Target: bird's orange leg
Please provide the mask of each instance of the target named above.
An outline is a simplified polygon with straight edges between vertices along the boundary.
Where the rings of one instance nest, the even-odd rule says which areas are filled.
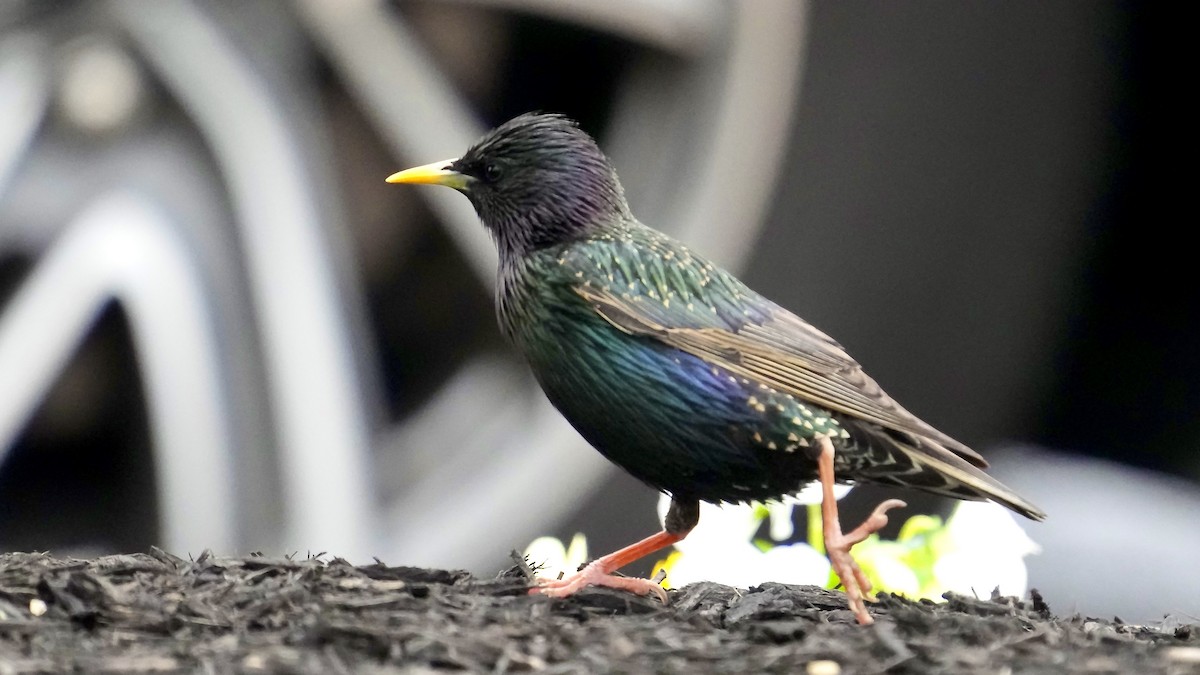
[[[575,573],[558,580],[536,579],[538,586],[530,590],[530,594],[539,593],[553,597],[567,597],[590,585],[603,586],[624,590],[640,595],[656,594],[664,604],[668,601],[666,591],[656,582],[646,579],[616,576],[611,573],[624,566],[684,539],[699,520],[699,504],[695,501],[683,503],[674,500],[667,515],[663,531],[594,561]]]
[[[874,623],[864,604],[864,596],[872,590],[870,582],[850,553],[852,547],[888,524],[887,510],[907,506],[903,501],[891,499],[881,503],[865,521],[847,535],[842,533],[838,516],[837,501],[833,491],[834,481],[834,448],[827,436],[818,440],[821,450],[818,460],[819,477],[822,487],[822,512],[824,543],[832,568],[841,580],[847,594],[849,605],[861,625],[868,625]]]

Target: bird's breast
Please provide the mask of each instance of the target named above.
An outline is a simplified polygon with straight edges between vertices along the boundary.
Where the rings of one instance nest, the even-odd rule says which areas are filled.
[[[555,290],[561,286],[539,261],[524,258],[503,262],[499,272],[495,303],[498,323],[503,335],[523,353],[535,347],[541,327],[554,322],[563,312],[570,309],[568,304],[575,300],[567,289]]]
[[[733,377],[729,372],[652,339],[629,335],[615,328],[576,293],[569,282],[560,283],[553,275],[535,276],[538,270],[516,269],[503,280],[497,302],[501,326],[526,359],[550,401],[595,449],[642,481],[677,495],[690,495],[702,499],[731,501],[779,496],[796,489],[814,476],[815,467],[805,453],[802,438],[813,433],[811,418],[778,420],[784,414],[782,406],[763,407],[768,399],[755,383]]]

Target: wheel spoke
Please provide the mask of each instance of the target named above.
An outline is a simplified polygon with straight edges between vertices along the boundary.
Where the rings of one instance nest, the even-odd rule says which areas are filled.
[[[397,155],[417,164],[448,158],[469,146],[485,129],[463,98],[453,88],[401,17],[377,1],[330,3],[323,0],[305,0],[299,5],[312,33],[321,41],[332,63]],[[426,198],[470,263],[480,281],[489,289],[495,285],[496,253],[468,203],[459,196],[445,190],[421,190],[420,197]]]
[[[0,48],[0,121],[0,183],[0,194],[2,194],[14,170],[24,156],[26,149],[34,139],[46,109],[49,96],[49,75],[45,66],[48,60],[42,43],[37,37],[17,35],[5,39]]]
[[[594,0],[563,2],[559,0],[459,0],[463,2],[505,10],[518,11],[575,24],[602,31],[682,58],[692,58],[706,50],[721,33],[721,23],[726,11],[724,4],[715,0]]]

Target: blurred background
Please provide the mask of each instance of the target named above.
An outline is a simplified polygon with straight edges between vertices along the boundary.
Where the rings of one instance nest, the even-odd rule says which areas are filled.
[[[587,532],[595,556],[655,531],[655,494],[605,463],[552,410],[494,326],[494,253],[466,200],[448,190],[401,188],[382,182],[393,170],[459,155],[481,131],[527,109],[567,112],[598,138],[617,164],[636,215],[741,273],[750,284],[833,335],[907,408],[991,458],[995,474],[1051,513],[1046,524],[1022,523],[1044,552],[1028,559],[1031,580],[1057,612],[1188,622],[1200,615],[1200,586],[1191,572],[1200,553],[1200,299],[1184,247],[1171,245],[1173,203],[1160,157],[1168,134],[1156,5],[1103,2],[958,3],[474,0],[0,1],[0,549],[92,554],[163,546],[177,553],[311,552],[493,573],[536,535]],[[887,495],[907,498],[915,511],[947,513],[946,503],[863,487],[842,502],[850,523]]]

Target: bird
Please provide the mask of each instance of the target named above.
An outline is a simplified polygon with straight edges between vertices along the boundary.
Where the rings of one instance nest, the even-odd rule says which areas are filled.
[[[988,463],[976,452],[916,417],[887,395],[838,342],[679,241],[638,221],[632,214],[614,166],[595,141],[574,120],[557,113],[532,112],[519,115],[486,133],[459,157],[397,172],[386,178],[387,183],[442,185],[464,193],[497,246],[499,257],[495,303],[500,330],[528,364],[549,401],[597,451],[640,481],[671,496],[662,531],[603,557],[560,579],[537,579],[530,592],[565,598],[589,586],[605,586],[668,600],[659,582],[614,574],[619,568],[683,540],[699,521],[699,503],[738,503],[778,499],[819,480],[825,550],[859,624],[873,623],[864,601],[872,586],[851,555],[851,548],[887,524],[889,510],[907,506],[897,498],[884,501],[856,528],[844,533],[838,519],[834,483],[867,483],[910,488],[965,500],[990,500],[1037,521],[1045,512],[983,471]]]

